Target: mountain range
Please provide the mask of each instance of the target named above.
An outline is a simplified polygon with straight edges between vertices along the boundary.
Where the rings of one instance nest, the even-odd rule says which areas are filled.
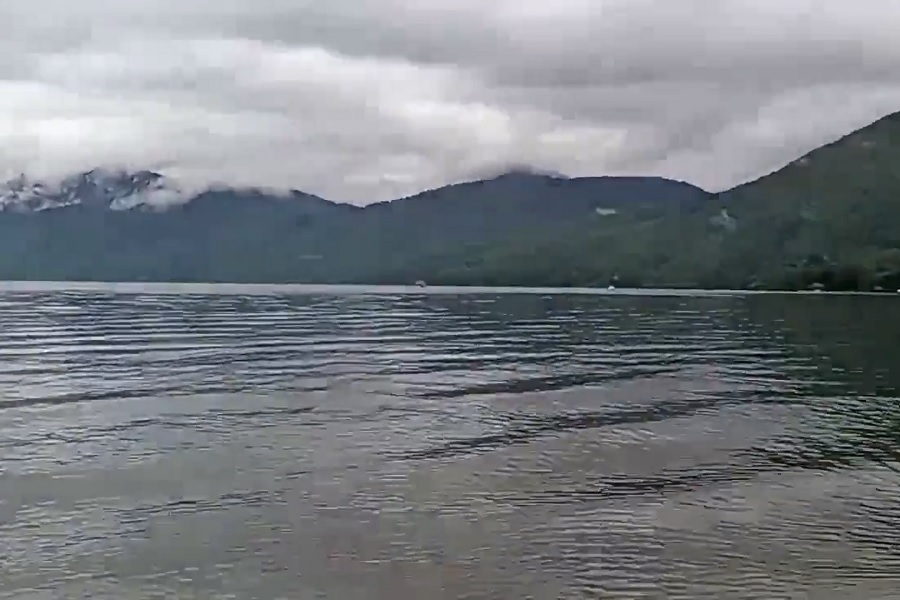
[[[488,179],[450,185],[405,198],[359,207],[330,201],[295,190],[279,191],[217,187],[196,191],[156,172],[97,169],[52,181],[33,181],[23,175],[0,185],[0,280],[217,281],[250,282],[407,283],[420,279],[435,283],[505,285],[605,285],[610,281],[642,286],[885,289],[900,287],[900,115],[891,115],[793,161],[777,172],[716,195],[689,184],[656,177],[571,177],[518,169]]]
[[[277,192],[219,187],[188,195],[166,177],[147,171],[132,173],[99,169],[49,183],[17,178],[0,189],[0,277],[7,279],[86,279],[203,281],[326,282],[387,281],[429,256],[441,256],[468,245],[505,240],[531,232],[536,233],[623,210],[668,208],[698,209],[708,194],[692,185],[655,178],[625,178],[605,177],[572,179],[518,170],[487,180],[456,184],[406,198],[361,207],[336,203],[297,191]]]

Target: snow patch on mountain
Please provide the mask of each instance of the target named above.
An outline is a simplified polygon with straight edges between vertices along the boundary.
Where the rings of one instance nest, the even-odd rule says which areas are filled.
[[[95,169],[90,171],[53,180],[33,181],[23,174],[0,183],[0,211],[23,212],[37,212],[75,206],[80,206],[113,210],[157,209],[185,202],[194,196],[194,191],[163,175],[149,171],[130,172],[123,169]]]

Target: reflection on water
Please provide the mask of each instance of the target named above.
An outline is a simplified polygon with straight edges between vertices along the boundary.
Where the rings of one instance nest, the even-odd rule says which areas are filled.
[[[0,295],[0,598],[587,598],[890,598],[900,586],[900,369],[900,306],[894,298],[810,296],[598,296],[412,293],[381,289],[361,294],[314,290],[299,295],[264,289],[252,293],[218,288],[199,292],[10,289]]]

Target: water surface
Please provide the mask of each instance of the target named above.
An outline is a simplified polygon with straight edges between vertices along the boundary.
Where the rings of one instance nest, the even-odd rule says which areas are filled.
[[[900,369],[900,302],[896,297],[691,294],[513,294],[491,291],[373,289],[19,285],[4,286],[0,300],[0,598],[550,598],[895,598],[900,587]]]

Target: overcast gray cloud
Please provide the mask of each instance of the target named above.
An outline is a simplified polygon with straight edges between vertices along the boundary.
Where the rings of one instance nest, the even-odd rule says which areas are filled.
[[[293,187],[335,199],[361,203],[403,195],[515,164],[572,174],[656,174],[690,181],[709,189],[720,189],[778,167],[803,152],[900,108],[900,4],[894,0],[517,0],[127,0],[0,0],[0,174],[60,175],[103,165],[161,169],[186,181]]]

